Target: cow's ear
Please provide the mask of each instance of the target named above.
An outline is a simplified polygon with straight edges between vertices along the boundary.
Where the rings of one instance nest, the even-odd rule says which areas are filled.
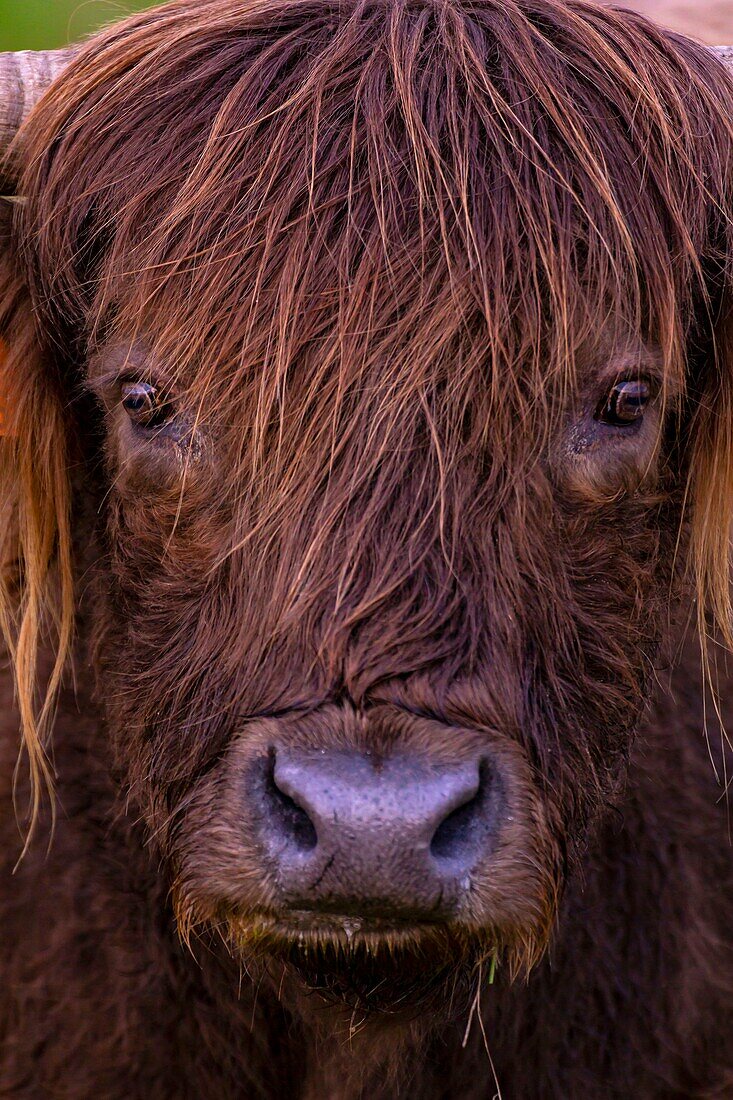
[[[65,423],[62,402],[38,333],[28,290],[15,242],[22,237],[23,198],[15,188],[22,164],[22,124],[67,59],[67,54],[0,54],[0,341],[0,624],[15,676],[22,740],[30,774],[28,793],[18,808],[29,823],[28,840],[38,815],[44,789],[53,787],[53,774],[47,747],[55,700],[70,647],[73,623],[73,602]]]

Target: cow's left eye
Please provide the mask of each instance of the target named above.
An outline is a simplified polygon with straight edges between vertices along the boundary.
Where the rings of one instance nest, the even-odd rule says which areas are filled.
[[[128,381],[121,384],[120,392],[122,405],[131,421],[136,424],[148,428],[162,427],[172,416],[174,411],[169,401],[162,397],[158,389],[149,383],[137,381]]]
[[[596,410],[595,419],[610,425],[622,427],[633,425],[643,417],[646,408],[652,397],[652,389],[649,381],[638,379],[628,379],[619,381],[613,386]]]

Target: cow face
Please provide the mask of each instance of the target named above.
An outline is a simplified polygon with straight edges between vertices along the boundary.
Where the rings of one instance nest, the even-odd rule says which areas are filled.
[[[718,318],[725,314],[726,179],[731,133],[722,106],[728,78],[701,48],[669,41],[636,18],[603,10],[484,4],[431,15],[423,6],[291,7],[216,4],[171,4],[90,42],[28,124],[21,149],[23,202],[14,229],[19,315],[30,300],[45,323],[32,370],[17,385],[16,463],[39,439],[39,400],[78,457],[74,514],[99,517],[83,575],[95,578],[85,617],[117,772],[164,856],[183,933],[216,925],[243,955],[264,947],[293,961],[307,982],[376,1008],[415,995],[490,956],[517,972],[544,950],[567,872],[581,854],[589,829],[616,797],[689,539],[704,579],[718,578],[721,514],[689,529],[682,503],[714,500],[729,459],[700,395],[728,403]],[[656,76],[642,96],[626,57]],[[181,51],[157,49],[175,28]],[[702,162],[698,136],[704,128],[712,147]]]

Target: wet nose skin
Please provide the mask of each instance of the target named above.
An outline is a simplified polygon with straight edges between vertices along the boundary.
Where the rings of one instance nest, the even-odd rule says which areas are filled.
[[[270,763],[262,799],[261,838],[283,902],[289,906],[366,916],[436,919],[450,916],[470,885],[471,870],[495,840],[499,819],[500,783],[487,758],[452,764],[434,764],[418,757],[394,755],[376,765],[368,756],[342,751],[295,751],[279,748]]]

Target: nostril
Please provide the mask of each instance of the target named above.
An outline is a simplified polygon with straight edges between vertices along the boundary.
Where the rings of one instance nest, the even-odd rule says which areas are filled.
[[[475,794],[464,803],[455,809],[440,823],[433,836],[430,846],[430,852],[435,859],[444,861],[467,860],[482,842],[485,834],[490,829],[492,775],[488,761],[482,760],[479,765],[479,784]]]
[[[265,793],[271,825],[280,835],[283,841],[295,846],[302,851],[312,851],[317,845],[318,839],[315,827],[307,812],[290,796],[280,789],[275,778],[275,752],[271,749],[266,776]]]

